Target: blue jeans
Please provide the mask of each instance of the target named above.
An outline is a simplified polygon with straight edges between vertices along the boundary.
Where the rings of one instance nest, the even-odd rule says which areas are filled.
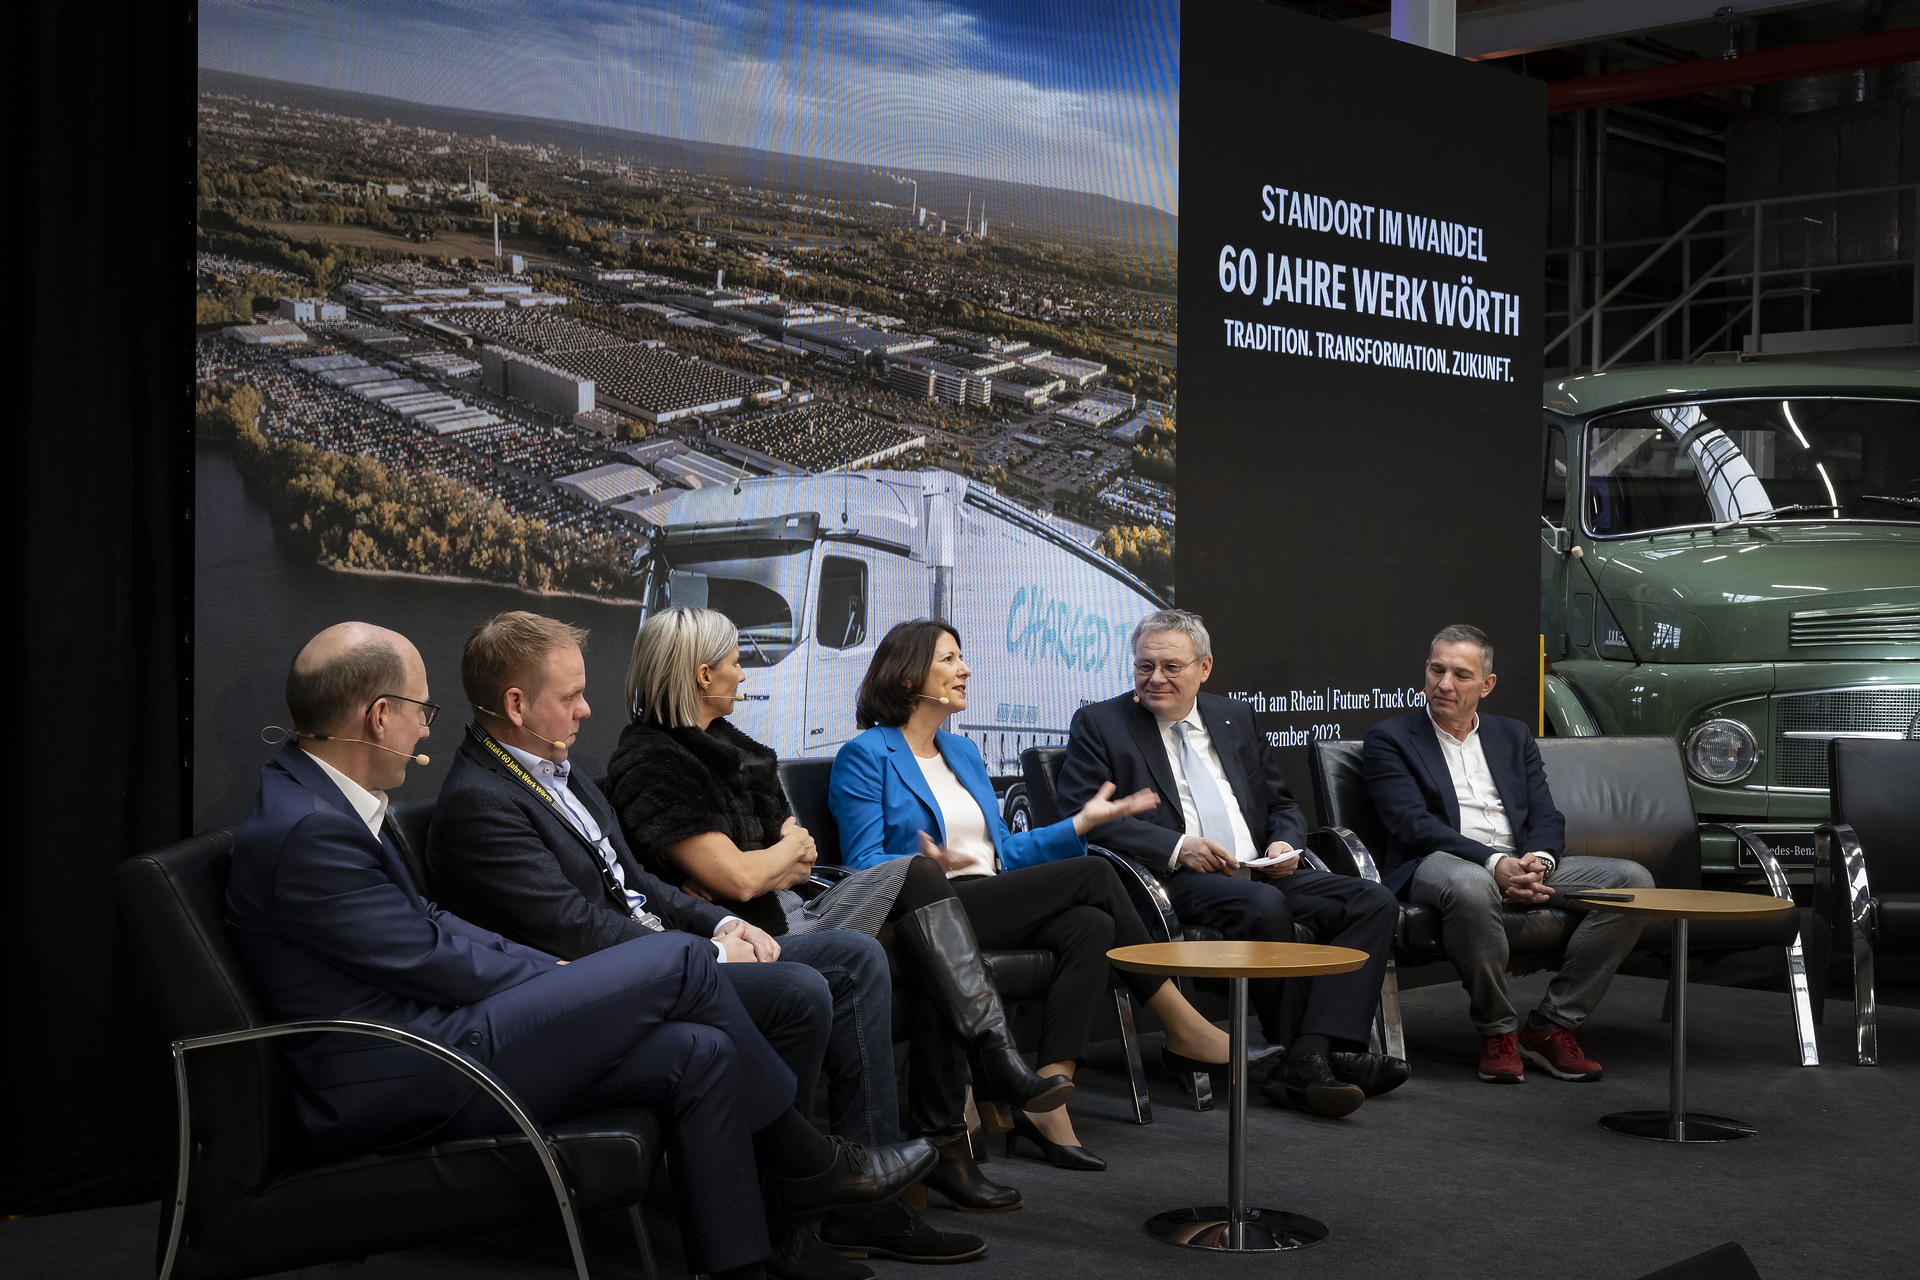
[[[823,1066],[828,1074],[830,1128],[836,1136],[867,1146],[900,1142],[891,1032],[892,989],[885,950],[875,938],[851,929],[779,936],[781,960],[773,964],[730,964],[721,966],[751,1018],[800,1081],[795,1106],[804,1115],[810,1115],[813,1091]]]

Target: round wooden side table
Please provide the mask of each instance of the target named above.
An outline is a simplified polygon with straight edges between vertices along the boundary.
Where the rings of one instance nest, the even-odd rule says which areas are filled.
[[[1228,1204],[1173,1210],[1152,1216],[1145,1228],[1158,1239],[1187,1248],[1232,1252],[1275,1252],[1305,1247],[1324,1240],[1330,1232],[1322,1222],[1294,1213],[1246,1206],[1246,1128],[1247,1094],[1246,1041],[1247,981],[1251,978],[1304,978],[1354,971],[1367,963],[1367,953],[1351,948],[1289,943],[1242,941],[1176,941],[1118,948],[1108,952],[1109,961],[1120,969],[1162,975],[1228,979],[1230,1012]]]
[[[1591,910],[1672,919],[1672,1001],[1670,1093],[1667,1111],[1629,1111],[1602,1116],[1599,1123],[1615,1133],[1652,1140],[1694,1143],[1734,1141],[1752,1136],[1756,1130],[1745,1122],[1714,1115],[1687,1112],[1685,1083],[1688,956],[1688,924],[1691,919],[1754,919],[1780,915],[1794,910],[1794,903],[1786,898],[1734,892],[1652,888],[1617,891],[1623,901],[1606,900],[1604,891],[1569,894]]]

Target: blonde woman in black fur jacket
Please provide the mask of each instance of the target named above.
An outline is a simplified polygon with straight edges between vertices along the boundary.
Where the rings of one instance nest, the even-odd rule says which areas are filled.
[[[968,921],[940,865],[931,859],[902,859],[849,877],[810,901],[793,891],[808,882],[816,855],[813,839],[795,820],[779,782],[775,754],[725,721],[743,677],[735,627],[721,612],[704,609],[670,609],[647,619],[635,639],[627,689],[632,716],[610,763],[607,790],[634,854],[653,872],[778,937],[849,927],[881,937],[922,999],[908,1002],[917,1017],[911,1031],[908,1115],[914,1134],[934,1140],[942,1158],[925,1183],[964,1211],[995,1212],[1020,1207],[1020,1193],[987,1180],[969,1154],[963,1110],[971,1058],[978,1095],[1032,1112],[1062,1107],[1073,1092],[1069,1077],[1038,1077],[1018,1054]],[[892,1070],[890,1011],[861,1018],[875,1070]]]

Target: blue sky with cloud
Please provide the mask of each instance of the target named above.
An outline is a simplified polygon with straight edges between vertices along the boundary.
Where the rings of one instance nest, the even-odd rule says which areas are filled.
[[[556,119],[867,164],[927,169],[1097,193],[1177,212],[1179,0],[1095,0],[1017,5],[936,0],[594,0],[581,3],[511,3],[506,0],[204,0],[199,9],[200,66],[441,105]]]

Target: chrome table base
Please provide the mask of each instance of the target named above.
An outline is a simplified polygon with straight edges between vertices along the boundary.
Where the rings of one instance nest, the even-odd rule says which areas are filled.
[[[1246,1044],[1247,978],[1229,978],[1230,1057],[1228,1205],[1181,1209],[1164,1212],[1148,1220],[1145,1229],[1159,1240],[1181,1247],[1222,1252],[1275,1252],[1304,1248],[1326,1239],[1330,1230],[1319,1221],[1289,1212],[1246,1206],[1247,1048]]]
[[[1673,955],[1670,1087],[1669,1107],[1665,1112],[1639,1111],[1615,1113],[1600,1117],[1600,1123],[1610,1131],[1632,1137],[1669,1142],[1698,1143],[1730,1142],[1753,1136],[1757,1131],[1747,1123],[1723,1117],[1687,1112],[1685,1095],[1686,1039],[1686,1011],[1689,935],[1686,917],[1674,917],[1672,940]]]
[[[1678,1121],[1667,1111],[1632,1111],[1612,1114],[1602,1117],[1600,1123],[1611,1131],[1627,1136],[1663,1141],[1694,1143],[1729,1142],[1753,1136],[1756,1131],[1752,1126],[1737,1120],[1695,1112],[1686,1114]]]
[[[1270,1209],[1246,1207],[1241,1212],[1241,1242],[1233,1243],[1231,1213],[1223,1205],[1167,1211],[1147,1220],[1146,1231],[1167,1243],[1187,1248],[1226,1252],[1278,1252],[1302,1248],[1324,1241],[1330,1230],[1321,1222],[1301,1215]]]

